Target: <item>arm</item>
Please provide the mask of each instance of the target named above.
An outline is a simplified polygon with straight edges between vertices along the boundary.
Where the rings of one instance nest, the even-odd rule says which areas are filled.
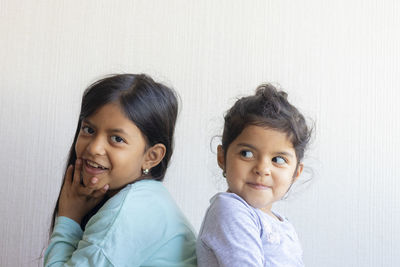
[[[103,206],[90,220],[87,224],[84,232],[75,237],[71,237],[71,224],[63,227],[64,217],[59,217],[48,249],[45,256],[45,266],[126,266],[129,262],[129,266],[139,266],[148,264],[150,266],[183,266],[175,264],[168,264],[172,253],[180,254],[181,243],[181,239],[177,236],[176,227],[171,226],[171,217],[175,218],[166,202],[168,202],[161,187],[154,185],[161,182],[149,181],[142,181],[127,186],[107,201]],[[76,222],[69,220],[73,224],[78,227]],[[159,264],[154,264],[158,259],[160,260]],[[64,227],[68,229],[63,231]]]
[[[69,166],[67,170],[64,183],[60,194],[58,210],[58,214],[51,238],[49,246],[46,251],[44,262],[45,266],[60,266],[64,265],[71,266],[82,263],[77,256],[73,262],[69,260],[77,248],[79,242],[82,238],[83,233],[79,224],[86,213],[88,213],[92,208],[100,202],[109,186],[106,186],[98,190],[95,188],[98,179],[94,177],[91,180],[95,182],[86,187],[80,183],[81,161],[77,160],[73,174],[73,166]],[[88,251],[85,254],[81,255],[81,259],[87,259]],[[96,254],[101,252],[91,251],[90,253]],[[95,265],[101,266],[99,263]]]
[[[81,243],[83,232],[77,222],[69,218],[61,216],[57,218],[54,230],[52,234],[50,244],[46,251],[44,261],[44,266],[53,266],[51,267],[60,266],[113,266],[104,254],[102,249],[94,245],[88,246],[84,249],[78,249],[78,243]]]
[[[200,234],[200,242],[215,255],[218,265],[222,267],[247,266],[252,266],[256,267],[263,266],[264,262],[264,254],[260,234],[260,228],[258,218],[252,210],[242,200],[237,198],[232,194],[227,195],[220,195],[211,206],[205,218],[202,232]]]

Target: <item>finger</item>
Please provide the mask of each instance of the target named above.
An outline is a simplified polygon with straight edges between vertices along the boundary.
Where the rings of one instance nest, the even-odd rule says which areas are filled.
[[[92,177],[89,182],[89,183],[88,187],[93,188],[95,188],[97,183],[98,183],[99,179],[96,177]]]
[[[86,186],[94,191],[101,189],[103,189],[101,188],[105,186],[101,184],[103,183],[98,182],[100,181],[100,179],[96,177],[92,177],[89,181],[89,184]]]
[[[103,188],[97,190],[92,193],[92,197],[95,198],[99,198],[103,197],[108,190],[109,189],[109,185],[108,184],[104,186],[103,187]]]
[[[66,172],[64,182],[65,185],[67,183],[69,186],[72,182],[72,177],[73,167],[74,167],[73,165],[69,165]]]
[[[89,184],[88,186],[80,185],[79,186],[77,189],[79,194],[81,195],[88,196],[92,196],[90,195],[94,192],[93,191],[97,190],[96,185],[99,179],[96,177],[92,177],[89,182]]]
[[[81,159],[78,158],[75,162],[75,166],[74,171],[73,180],[72,182],[74,186],[79,186],[79,185],[81,181],[81,173],[82,163]]]

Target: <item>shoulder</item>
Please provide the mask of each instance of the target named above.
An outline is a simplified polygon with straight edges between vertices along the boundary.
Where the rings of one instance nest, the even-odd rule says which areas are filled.
[[[175,201],[163,184],[162,182],[153,180],[143,180],[128,186],[127,194],[123,208],[124,211],[134,213],[146,214],[146,216],[153,216],[162,218],[167,219],[171,217],[175,218],[183,216],[180,210]]]
[[[142,198],[147,199],[152,199],[155,201],[163,201],[167,200],[168,202],[172,199],[168,191],[165,187],[162,182],[153,180],[142,180],[132,184],[128,185],[126,188],[128,192],[128,197],[130,198],[134,198],[138,199]]]
[[[222,192],[224,193],[219,193],[214,196],[210,201],[210,205],[209,209],[207,213],[215,216],[219,214],[224,217],[228,216],[231,217],[243,217],[241,216],[250,217],[255,219],[259,217],[258,216],[254,208],[252,207],[244,200],[239,196],[233,193]]]
[[[89,221],[84,232],[84,238],[88,238],[90,242],[95,243],[100,240],[104,241],[112,228],[119,229],[120,226],[125,227],[129,227],[129,221],[133,219],[136,215],[141,215],[142,218],[145,213],[148,216],[155,213],[154,210],[160,206],[155,203],[164,203],[160,199],[164,199],[163,195],[167,195],[167,193],[160,182],[154,181],[141,181],[136,183],[128,185],[122,189],[115,195],[109,199],[93,217]],[[136,222],[139,218],[135,218]]]
[[[128,185],[117,194],[107,201],[103,206],[91,219],[88,224],[84,234],[84,238],[102,248],[108,256],[116,261],[128,261],[141,259],[143,260],[147,259],[156,253],[165,243],[172,244],[170,240],[181,236],[194,241],[194,235],[190,225],[177,206],[167,190],[160,181],[148,180],[143,180],[136,183]]]
[[[251,231],[253,234],[261,230],[261,220],[254,208],[248,205],[242,198],[235,194],[231,193],[218,193],[210,200],[211,204],[206,213],[199,235],[200,238],[210,235],[214,235],[218,232],[232,232],[230,231],[235,228],[235,232],[246,232]]]
[[[200,265],[207,266],[212,262],[212,264],[217,262],[220,264],[225,263],[225,266],[261,266],[263,257],[262,252],[262,243],[261,239],[262,227],[261,220],[254,208],[250,206],[241,198],[237,195],[232,193],[220,193],[212,197],[210,206],[207,212],[200,230],[197,242],[197,254]]]
[[[250,207],[247,203],[246,201],[236,194],[227,192],[220,192],[213,196],[210,200],[211,205],[223,205],[230,206],[232,205],[242,207]]]
[[[161,182],[153,180],[142,180],[128,185],[107,201],[99,211],[98,214],[106,217],[111,214],[115,216],[124,211],[137,211],[146,210],[146,213],[153,211],[156,209],[161,209],[160,205],[164,208],[168,206],[176,207],[173,199],[167,190]],[[149,206],[152,209],[148,210]]]
[[[141,222],[146,224],[146,221],[161,219],[164,221],[172,218],[183,217],[179,209],[171,195],[161,182],[153,180],[142,180],[133,184],[129,184],[114,196],[107,201],[103,206],[91,219],[88,223],[88,229],[92,226],[99,226],[93,228],[97,231],[101,228],[119,227],[122,226],[130,228],[135,224],[131,223],[134,219],[136,225]]]

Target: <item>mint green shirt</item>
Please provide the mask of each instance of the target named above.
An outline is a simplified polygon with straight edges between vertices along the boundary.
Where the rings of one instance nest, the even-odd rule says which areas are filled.
[[[197,266],[195,250],[196,240],[191,226],[161,182],[150,180],[143,180],[128,185],[106,202],[103,206],[88,222],[84,232],[80,228],[79,224],[71,219],[61,216],[57,218],[50,242],[45,254],[44,266],[166,266]]]

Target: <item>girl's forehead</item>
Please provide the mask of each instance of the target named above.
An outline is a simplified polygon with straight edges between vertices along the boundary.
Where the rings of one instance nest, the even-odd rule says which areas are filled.
[[[124,112],[122,108],[118,103],[112,102],[103,105],[99,107],[85,119],[92,119],[102,117],[124,117],[127,119],[128,119]]]
[[[247,143],[255,147],[263,148],[264,147],[281,147],[289,149],[294,149],[292,143],[289,139],[286,133],[273,129],[254,125],[246,126],[239,136],[235,139],[233,143],[238,144],[243,143]]]
[[[91,115],[84,119],[84,121],[94,125],[98,127],[113,128],[117,129],[122,128],[133,128],[137,129],[137,127],[133,121],[129,119],[123,111],[119,104],[111,103],[102,106]]]

